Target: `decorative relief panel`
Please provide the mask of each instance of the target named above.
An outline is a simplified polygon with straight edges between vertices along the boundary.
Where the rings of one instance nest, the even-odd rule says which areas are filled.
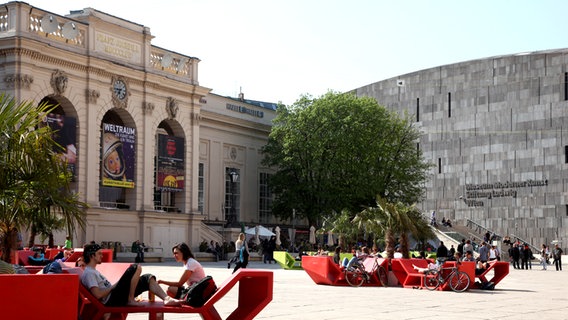
[[[31,84],[33,83],[34,79],[32,75],[20,74],[12,74],[10,75],[6,75],[4,79],[5,83],[6,83],[8,88],[12,88],[19,87],[27,89],[30,89]]]
[[[179,110],[178,102],[172,97],[168,97],[166,103],[166,110],[168,114],[169,119],[175,119]]]
[[[100,93],[98,90],[94,90],[86,89],[87,102],[96,104],[99,97],[100,97]]]
[[[59,70],[55,70],[52,74],[50,83],[55,95],[64,95],[67,86],[68,78],[66,74],[63,71]]]
[[[143,102],[142,107],[143,113],[146,114],[151,115],[155,107],[154,103],[148,102]]]
[[[233,147],[231,147],[229,152],[229,156],[232,161],[235,161],[237,158],[238,153],[237,152],[237,148]]]

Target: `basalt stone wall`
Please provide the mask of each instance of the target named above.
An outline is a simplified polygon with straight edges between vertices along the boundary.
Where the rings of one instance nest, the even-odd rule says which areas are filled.
[[[438,219],[445,217],[464,225],[470,220],[499,234],[519,237],[536,246],[556,240],[562,241],[565,249],[567,241],[568,207],[567,187],[568,149],[568,49],[562,49],[486,58],[427,69],[374,83],[354,90],[357,95],[374,97],[382,105],[401,114],[407,112],[423,134],[417,144],[427,161],[433,164],[425,190],[425,199],[420,205],[425,214],[436,209]]]

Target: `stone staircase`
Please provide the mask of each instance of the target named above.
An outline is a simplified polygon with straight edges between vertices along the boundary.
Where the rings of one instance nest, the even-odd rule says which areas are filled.
[[[509,261],[509,256],[508,251],[510,247],[509,245],[502,243],[503,237],[473,221],[468,219],[465,225],[456,224],[450,227],[439,226],[436,230],[435,228],[437,234],[442,234],[447,238],[457,241],[456,247],[461,241],[461,239],[471,239],[475,251],[477,251],[479,246],[483,240],[485,233],[495,234],[496,240],[491,244],[497,244],[501,254],[501,261]],[[518,240],[522,243],[528,243],[536,259],[540,258],[539,251],[541,249],[534,246],[518,236],[511,234],[510,237],[512,242]],[[473,254],[477,256],[477,253]]]

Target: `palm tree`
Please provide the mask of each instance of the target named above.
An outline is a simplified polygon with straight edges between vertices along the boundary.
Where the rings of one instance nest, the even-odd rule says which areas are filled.
[[[35,243],[35,237],[39,234],[41,243],[47,238],[48,240],[48,247],[55,247],[53,231],[65,230],[65,220],[60,218],[56,216],[47,217],[41,221],[36,221],[32,222],[30,235],[29,238],[28,247],[33,247]]]
[[[54,107],[44,104],[36,107],[32,102],[17,103],[14,99],[2,94],[0,99],[0,237],[3,250],[3,260],[9,261],[11,252],[14,248],[18,230],[30,227],[35,222],[49,221],[51,219],[62,219],[69,233],[73,232],[76,224],[84,228],[84,210],[88,205],[78,200],[78,195],[70,190],[71,173],[67,170],[67,164],[61,160],[58,154],[61,147],[52,138],[52,132],[49,126],[42,126],[42,116],[51,111]]]
[[[368,207],[358,214],[354,220],[359,225],[364,225],[378,233],[384,234],[385,240],[387,258],[393,258],[396,244],[396,236],[399,236],[401,252],[404,258],[409,258],[409,240],[408,235],[410,234],[415,238],[425,239],[433,237],[433,233],[414,205],[408,206],[402,203],[390,203],[384,198],[377,196],[376,201],[377,207]]]
[[[379,237],[383,237],[385,230],[383,223],[383,213],[379,207],[368,207],[356,214],[352,221],[355,227],[356,227],[360,230],[364,230],[373,237],[373,243],[376,244]]]
[[[322,229],[326,231],[332,231],[333,233],[338,235],[338,244],[343,250],[347,251],[345,245],[347,241],[351,240],[357,232],[352,221],[352,215],[350,211],[343,209],[339,214],[334,211],[333,217],[328,219],[324,219]]]

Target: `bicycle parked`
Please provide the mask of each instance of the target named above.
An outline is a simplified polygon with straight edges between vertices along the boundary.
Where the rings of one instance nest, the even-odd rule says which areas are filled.
[[[424,285],[427,289],[432,290],[436,290],[440,286],[447,282],[448,282],[451,289],[455,292],[462,292],[468,289],[470,284],[470,279],[467,273],[458,270],[458,263],[454,267],[444,268],[441,266],[436,269],[432,269],[427,271],[424,275]]]
[[[374,258],[374,263],[371,272],[367,272],[363,264],[363,260],[357,260],[352,264],[347,266],[344,271],[345,275],[345,278],[349,285],[356,287],[361,286],[364,282],[369,284],[374,274],[382,286],[388,286],[388,275],[386,269],[378,263],[378,258]]]

